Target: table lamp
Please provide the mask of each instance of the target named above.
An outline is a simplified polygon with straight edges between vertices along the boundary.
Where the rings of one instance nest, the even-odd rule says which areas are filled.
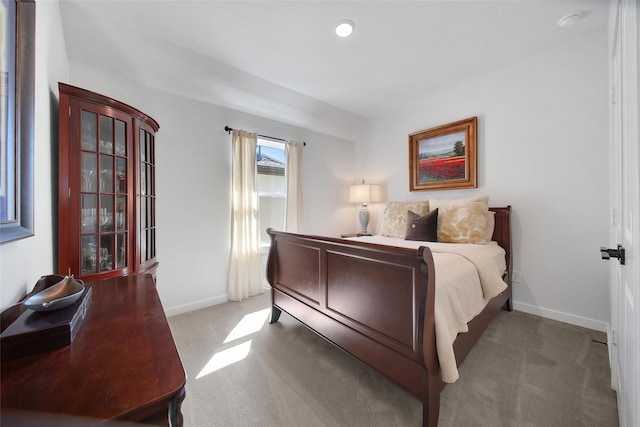
[[[380,202],[380,189],[379,185],[373,184],[365,184],[363,179],[362,184],[350,186],[349,201],[351,203],[361,203],[362,207],[359,213],[359,220],[362,229],[359,234],[368,234],[367,229],[370,218],[370,214],[368,209],[367,204],[371,202]]]

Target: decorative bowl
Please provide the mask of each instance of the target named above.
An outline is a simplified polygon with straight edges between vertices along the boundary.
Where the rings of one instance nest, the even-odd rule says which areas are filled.
[[[80,280],[73,279],[73,276],[57,276],[45,276],[39,280],[61,279],[54,284],[26,299],[23,303],[24,306],[35,311],[48,311],[60,309],[68,306],[74,303],[82,294],[85,288],[84,283]]]

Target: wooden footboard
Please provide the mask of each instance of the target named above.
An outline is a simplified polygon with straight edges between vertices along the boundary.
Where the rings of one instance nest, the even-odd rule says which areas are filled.
[[[435,295],[435,275],[432,254],[426,246],[416,250],[370,244],[363,242],[280,232],[269,229],[271,245],[267,267],[267,278],[272,287],[272,323],[278,321],[281,311],[285,311],[317,333],[378,371],[423,401],[423,425],[432,427],[437,425],[440,393],[445,384],[441,381],[435,343],[434,305]],[[459,365],[496,313],[504,306],[510,307],[511,286],[505,292],[493,300],[482,313],[469,324],[470,332],[459,335],[454,347]],[[509,241],[507,260],[510,273],[510,236],[508,224],[509,207],[499,209],[496,214],[496,233],[507,233],[499,239]],[[510,274],[505,274],[505,279],[510,286]],[[502,220],[506,219],[506,232]]]

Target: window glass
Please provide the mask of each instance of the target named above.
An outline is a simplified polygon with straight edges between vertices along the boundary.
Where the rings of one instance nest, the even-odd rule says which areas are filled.
[[[261,242],[263,246],[268,246],[271,242],[265,230],[270,227],[279,230],[284,230],[285,204],[286,189],[285,184],[285,148],[284,143],[275,142],[268,140],[259,138],[257,150],[257,176],[256,183],[259,196],[259,203],[260,215],[259,213]]]

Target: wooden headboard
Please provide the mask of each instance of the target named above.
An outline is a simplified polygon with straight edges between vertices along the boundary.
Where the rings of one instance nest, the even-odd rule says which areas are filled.
[[[504,207],[490,207],[489,210],[495,212],[495,225],[493,235],[493,240],[497,242],[506,252],[506,262],[508,275],[507,282],[510,287],[512,283],[512,270],[513,268],[512,257],[511,229],[510,224],[510,217],[511,205]]]

